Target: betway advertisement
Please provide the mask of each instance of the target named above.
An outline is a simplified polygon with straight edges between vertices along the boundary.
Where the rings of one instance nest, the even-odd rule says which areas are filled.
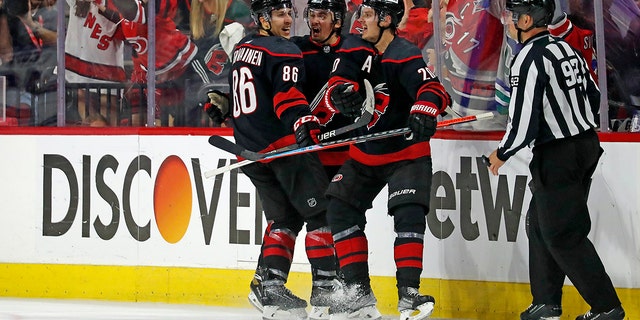
[[[257,260],[265,223],[259,199],[249,179],[237,169],[208,179],[203,176],[205,172],[235,162],[235,157],[208,144],[208,136],[96,135],[0,135],[3,154],[0,158],[0,199],[3,203],[0,218],[0,263],[53,263],[99,265],[126,265],[203,267],[233,269],[253,269]],[[528,282],[527,263],[526,213],[530,199],[528,164],[531,154],[525,149],[502,167],[500,176],[490,175],[480,156],[489,153],[497,146],[498,141],[433,139],[434,176],[425,247],[423,277],[447,279]],[[616,287],[640,288],[640,273],[636,270],[640,259],[639,166],[640,143],[602,143],[605,151],[594,177],[589,201],[593,225],[590,237],[595,244]],[[371,274],[389,276],[396,274],[393,259],[393,221],[387,214],[385,189],[375,200],[373,209],[367,211]],[[298,237],[293,271],[309,271],[304,251],[304,230]]]

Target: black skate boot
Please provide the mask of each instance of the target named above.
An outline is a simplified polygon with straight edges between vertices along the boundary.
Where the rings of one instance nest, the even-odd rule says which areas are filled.
[[[248,297],[251,304],[263,314],[263,319],[268,320],[291,320],[306,319],[306,313],[305,309],[307,305],[306,301],[296,296],[288,289],[284,285],[284,281],[279,279],[268,279],[268,270],[263,268],[258,268],[250,284],[250,292]]]
[[[577,317],[576,320],[591,320],[595,319],[602,320],[623,320],[625,317],[625,312],[621,305],[618,307],[613,309],[607,312],[593,313],[590,311],[584,314]]]
[[[337,292],[342,288],[342,284],[337,278],[332,280],[319,280],[313,281],[313,285],[310,298],[311,310],[309,314],[309,320],[326,320],[330,319],[329,310],[333,296]]]
[[[307,302],[293,294],[289,289],[284,286],[284,282],[280,280],[267,280],[262,282],[262,290],[263,320],[305,320],[307,316],[306,310]]]
[[[330,320],[337,320],[366,319],[378,320],[383,318],[376,306],[377,300],[371,290],[362,290],[359,285],[354,285],[352,286],[345,286],[340,290],[333,294],[330,301]]]
[[[399,299],[398,304],[398,310],[400,313],[400,320],[422,320],[428,318],[432,313],[434,309],[435,301],[434,297],[427,295],[420,295],[417,288],[409,287],[400,287],[398,290],[398,295]]]
[[[559,320],[562,313],[562,309],[560,305],[540,304],[531,304],[527,309],[520,314],[520,320]]]
[[[263,296],[262,279],[263,281],[262,272],[257,271],[254,276],[250,284],[250,292],[248,297],[249,301],[255,308],[261,312],[263,311],[263,307],[262,302]]]

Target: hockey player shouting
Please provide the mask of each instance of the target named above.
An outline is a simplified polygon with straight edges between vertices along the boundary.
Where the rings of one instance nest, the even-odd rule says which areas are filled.
[[[320,131],[319,119],[310,113],[309,106],[299,87],[306,77],[301,50],[289,41],[294,12],[291,0],[252,0],[251,10],[259,31],[240,40],[232,54],[232,64],[230,79],[232,101],[231,120],[236,144],[255,152],[266,152],[296,143],[300,146],[308,146],[318,142],[317,135]],[[282,158],[264,163],[254,163],[243,168],[243,172],[250,178],[260,196],[267,220],[272,222],[261,249],[261,259],[257,276],[252,283],[252,293],[259,299],[256,303],[263,306],[263,319],[306,319],[306,301],[292,294],[285,286],[291,266],[296,237],[305,222],[308,236],[314,236],[307,241],[313,242],[311,265],[316,270],[326,270],[335,274],[335,256],[330,235],[327,231],[325,190],[329,181],[316,153]]]
[[[432,170],[429,140],[436,130],[436,118],[452,101],[440,82],[427,67],[418,48],[406,40],[396,36],[396,27],[404,12],[403,2],[395,0],[365,0],[358,13],[358,20],[363,26],[362,38],[347,38],[339,51],[324,101],[345,115],[357,115],[363,99],[358,90],[366,77],[378,89],[375,118],[358,133],[371,133],[410,126],[412,133],[410,138],[401,137],[372,141],[351,146],[350,158],[333,178],[327,193],[330,199],[327,215],[334,239],[336,251],[346,286],[331,306],[331,318],[366,319],[381,319],[370,284],[367,239],[364,231],[366,223],[365,213],[384,186],[388,185],[388,212],[393,218],[396,237],[394,244],[394,257],[397,269],[398,307],[402,319],[425,319],[434,310],[435,298],[419,294],[420,276],[422,271],[423,245],[431,186]]]
[[[304,94],[308,101],[312,101],[328,81],[330,71],[337,55],[336,50],[342,45],[341,31],[346,10],[346,4],[344,0],[309,0],[304,11],[304,18],[310,30],[310,35],[290,38],[302,51],[306,73],[314,76],[306,78],[302,86]],[[305,249],[312,268],[312,287],[310,300],[311,308],[309,315],[309,320],[322,320],[329,319],[329,298],[332,293],[341,284],[337,279],[337,262],[334,254],[332,259],[326,255],[318,255],[318,253],[328,249],[334,252],[332,236],[328,227],[323,227],[308,232],[305,238]],[[321,102],[312,111],[320,120],[322,131],[337,129],[351,123],[352,119],[340,114],[334,114]],[[327,173],[327,178],[333,176],[348,157],[348,148],[338,148],[317,153]],[[260,284],[261,274],[265,268],[262,254],[258,261],[258,266],[255,277],[251,284],[250,301],[258,310],[263,310]],[[264,234],[266,243],[273,224],[270,220]]]

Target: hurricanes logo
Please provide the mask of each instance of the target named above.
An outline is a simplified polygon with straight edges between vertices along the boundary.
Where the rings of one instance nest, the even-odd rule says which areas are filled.
[[[220,75],[224,70],[225,65],[228,60],[228,57],[226,53],[223,49],[221,44],[217,43],[211,47],[205,56],[204,60],[207,65],[208,69],[216,75]]]
[[[388,88],[386,87],[386,83],[381,83],[376,85],[374,89],[375,105],[375,110],[372,119],[367,126],[368,129],[371,129],[379,120],[381,116],[385,113],[390,101]]]
[[[140,55],[143,55],[147,53],[148,47],[148,40],[144,37],[137,36],[135,37],[128,37],[127,40],[132,46],[135,51]]]

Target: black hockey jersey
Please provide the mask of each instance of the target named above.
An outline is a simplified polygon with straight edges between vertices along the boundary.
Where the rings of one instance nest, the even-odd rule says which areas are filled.
[[[313,101],[316,96],[328,81],[330,72],[332,68],[334,61],[337,57],[337,51],[341,46],[343,42],[342,36],[334,45],[326,45],[313,41],[309,35],[303,36],[292,37],[291,41],[295,43],[301,50],[304,58],[304,63],[307,76],[302,86],[303,92],[309,102]],[[311,111],[320,121],[323,132],[333,130],[350,124],[353,120],[340,114],[335,114],[328,109],[322,98],[320,102],[317,106],[311,106]],[[341,147],[339,148],[333,148],[319,153],[320,159],[324,165],[341,165],[348,157],[347,153],[348,147]]]
[[[416,103],[433,107],[442,112],[450,102],[450,98],[437,78],[427,67],[418,48],[403,38],[395,37],[384,53],[379,53],[372,44],[358,37],[348,37],[338,51],[339,57],[329,81],[329,87],[344,82],[356,82],[360,91],[364,96],[363,78],[367,78],[374,87],[376,94],[376,109],[373,119],[366,127],[359,130],[359,135],[407,127],[410,109]],[[350,156],[354,159],[367,165],[380,165],[403,160],[408,160],[430,155],[429,141],[417,142],[400,137],[396,137],[358,144],[351,147]]]
[[[301,82],[305,77],[304,63],[300,49],[294,44],[286,39],[281,37],[252,34],[241,40],[236,47],[232,55],[232,66],[229,78],[232,99],[230,108],[235,142],[253,152],[265,152],[296,143],[293,133],[293,124],[301,116],[310,114],[309,106],[299,87]]]

